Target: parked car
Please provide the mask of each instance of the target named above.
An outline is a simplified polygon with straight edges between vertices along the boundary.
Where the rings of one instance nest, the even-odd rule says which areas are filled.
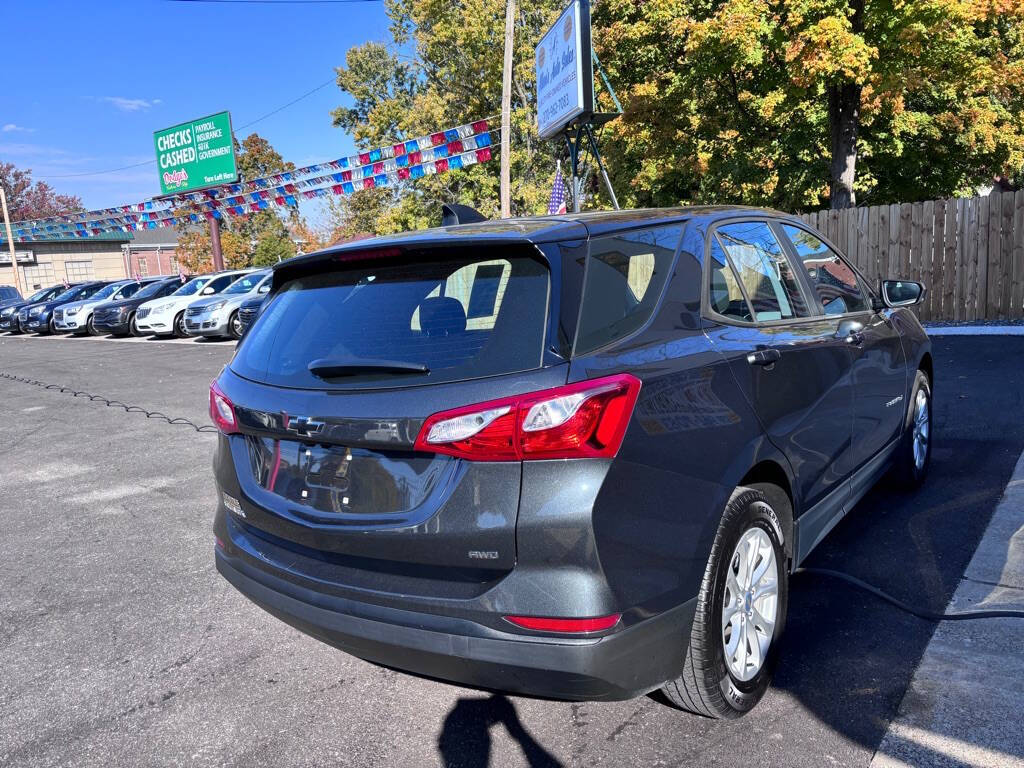
[[[476,687],[567,699],[621,699],[660,688],[675,705],[711,717],[735,717],[751,709],[769,686],[786,617],[789,575],[886,470],[910,488],[924,479],[931,452],[931,342],[910,310],[925,292],[920,283],[888,280],[872,286],[825,237],[792,216],[759,209],[708,207],[583,214],[457,226],[360,242],[278,264],[268,304],[210,390],[211,417],[221,432],[213,464],[219,499],[214,525],[216,566],[247,597],[298,629],[376,664]]]
[[[22,307],[19,311],[19,323],[23,330],[40,334],[54,334],[60,331],[56,328],[53,312],[64,305],[88,298],[105,286],[110,281],[90,281],[71,285],[68,289],[49,300]]]
[[[254,296],[262,296],[269,292],[272,275],[271,271],[257,271],[245,275],[214,296],[197,299],[187,306],[184,319],[186,333],[191,336],[221,337],[229,336],[237,340],[242,337],[242,328],[239,316],[239,309],[245,300]]]
[[[149,335],[136,328],[136,312],[140,306],[149,301],[169,296],[183,285],[182,279],[176,276],[159,278],[142,287],[130,297],[107,301],[95,307],[93,311],[93,330],[98,334],[126,335],[130,333],[137,335]]]
[[[64,292],[69,287],[61,283],[37,291],[27,299],[4,306],[0,311],[0,331],[8,331],[14,333],[24,332],[19,323],[19,309],[48,300]]]
[[[253,270],[236,270],[195,277],[187,282],[172,294],[161,300],[154,300],[139,306],[136,316],[136,325],[139,331],[160,336],[174,335],[180,337],[187,335],[184,323],[186,308],[197,298],[218,294],[241,276]]]
[[[262,293],[252,298],[244,300],[238,309],[238,320],[240,328],[240,333],[243,337],[259,314],[261,307],[265,304],[267,297],[267,293]]]
[[[95,307],[108,301],[114,301],[124,298],[129,298],[143,286],[160,278],[151,278],[143,280],[122,280],[109,283],[103,287],[87,299],[68,303],[54,310],[54,325],[57,330],[81,334],[96,334],[93,318]]]
[[[19,291],[14,286],[0,285],[0,309],[22,302],[23,299]]]

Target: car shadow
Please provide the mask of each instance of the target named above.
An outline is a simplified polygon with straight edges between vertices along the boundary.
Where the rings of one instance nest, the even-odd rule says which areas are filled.
[[[524,727],[512,702],[505,695],[495,694],[487,699],[461,697],[444,720],[443,728],[437,742],[443,765],[447,768],[485,768],[491,764],[492,741],[491,730],[494,726],[502,726],[521,749],[528,765],[532,768],[555,768],[564,765],[542,746]],[[500,759],[495,764],[504,764]]]

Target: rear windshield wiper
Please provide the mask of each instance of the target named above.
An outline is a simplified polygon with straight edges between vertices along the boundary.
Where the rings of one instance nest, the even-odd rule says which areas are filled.
[[[374,359],[348,358],[324,358],[312,361],[308,366],[308,370],[317,377],[327,379],[346,376],[377,373],[420,374],[429,374],[429,367],[422,363]]]

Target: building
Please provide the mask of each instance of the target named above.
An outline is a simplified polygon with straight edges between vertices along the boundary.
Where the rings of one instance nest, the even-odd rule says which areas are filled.
[[[15,242],[15,256],[21,279],[21,289],[27,294],[60,282],[76,282],[95,279],[115,279],[124,278],[128,275],[123,245],[131,240],[131,233],[116,233],[104,233],[86,238],[73,238]],[[15,285],[9,246],[5,238],[0,244],[0,284]]]
[[[131,275],[141,277],[177,274],[179,268],[176,256],[178,233],[176,228],[169,227],[163,228],[142,230],[131,233],[133,237],[131,241],[122,245],[128,270]]]
[[[86,238],[69,237],[65,239],[29,241],[15,241],[15,251],[23,292],[30,293],[59,282],[75,282],[94,279],[107,280],[178,274],[178,264],[176,258],[177,232],[173,227],[127,233],[104,233]],[[5,239],[0,241],[0,285],[15,285],[9,247]]]

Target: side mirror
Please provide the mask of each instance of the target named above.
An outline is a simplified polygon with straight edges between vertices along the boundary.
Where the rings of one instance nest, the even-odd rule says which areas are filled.
[[[925,286],[919,282],[904,280],[881,280],[881,295],[886,306],[892,308],[916,305],[922,300],[925,294]]]
[[[207,295],[211,295],[214,293],[214,289],[211,287],[207,287],[203,289],[202,290],[200,295],[206,296]]]
[[[261,286],[258,290],[259,295],[260,294],[264,294],[269,293],[270,289],[270,285],[269,284]]]

